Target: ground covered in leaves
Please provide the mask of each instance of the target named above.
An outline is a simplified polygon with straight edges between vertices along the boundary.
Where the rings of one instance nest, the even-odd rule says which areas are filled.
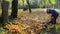
[[[49,31],[48,33],[47,30],[48,29],[41,29],[45,26],[42,26],[47,23],[49,20],[50,22],[50,17],[51,19],[50,15],[49,15],[44,12],[38,12],[40,11],[36,12],[29,13],[25,12],[20,12],[22,13],[18,14],[18,18],[17,18],[10,23],[9,24],[5,24],[7,25],[3,28],[5,28],[4,30],[1,26],[0,30],[1,34],[53,34]],[[56,33],[59,34],[60,28],[60,17],[59,19],[60,15],[57,20],[57,24],[55,25],[56,27]],[[52,25],[50,26],[49,25],[48,31],[50,27],[51,29],[53,26],[54,25]],[[53,30],[54,30],[54,29],[53,28]]]

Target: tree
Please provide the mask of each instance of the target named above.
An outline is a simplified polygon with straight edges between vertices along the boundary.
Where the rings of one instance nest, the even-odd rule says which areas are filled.
[[[23,12],[25,8],[24,7],[24,0],[22,0],[23,4]]]
[[[13,0],[12,3],[12,10],[11,17],[13,18],[17,18],[18,8],[18,0]]]
[[[30,14],[32,12],[31,9],[30,5],[29,0],[26,0],[27,4],[28,4],[29,12]]]
[[[24,0],[22,0],[23,4],[24,7]]]
[[[26,1],[24,0],[22,0],[23,4],[23,11],[26,11],[28,9],[27,6],[27,4],[26,6],[24,2]]]
[[[9,2],[3,0],[1,4],[2,10],[1,22],[3,24],[7,23],[8,21],[8,12]]]

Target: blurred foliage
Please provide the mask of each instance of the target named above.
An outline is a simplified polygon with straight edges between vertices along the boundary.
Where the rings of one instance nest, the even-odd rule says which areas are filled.
[[[18,0],[18,3],[23,6],[23,1],[24,1],[24,5],[28,5],[27,4],[26,0],[22,0]]]
[[[50,4],[49,0],[45,0],[45,5],[47,8]]]
[[[31,6],[31,8],[51,8],[49,7],[56,8],[60,8],[59,6],[60,6],[59,0],[29,0],[29,2]],[[18,0],[18,8],[22,8],[25,7],[27,4],[26,0]],[[11,2],[13,1],[10,1],[10,9],[11,7],[12,2],[11,4]],[[24,2],[23,3],[23,1],[24,1]],[[23,5],[24,3],[24,6]],[[1,5],[0,4],[0,6],[1,6]]]
[[[56,0],[50,0],[52,4],[55,4],[56,2]]]

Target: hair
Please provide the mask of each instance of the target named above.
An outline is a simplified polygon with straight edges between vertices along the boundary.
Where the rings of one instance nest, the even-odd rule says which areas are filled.
[[[49,14],[50,13],[50,9],[47,9],[47,13]]]

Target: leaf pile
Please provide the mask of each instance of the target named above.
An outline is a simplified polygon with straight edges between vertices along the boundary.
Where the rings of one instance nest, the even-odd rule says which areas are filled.
[[[10,24],[6,24],[5,28],[9,31],[10,34],[38,34],[42,31],[41,30],[44,26],[43,25],[47,23],[47,22],[51,20],[51,16],[50,18],[51,15],[47,15],[46,13],[34,12],[32,13],[21,13],[17,16],[19,17],[11,23]],[[53,26],[52,25],[52,27],[53,27]]]

